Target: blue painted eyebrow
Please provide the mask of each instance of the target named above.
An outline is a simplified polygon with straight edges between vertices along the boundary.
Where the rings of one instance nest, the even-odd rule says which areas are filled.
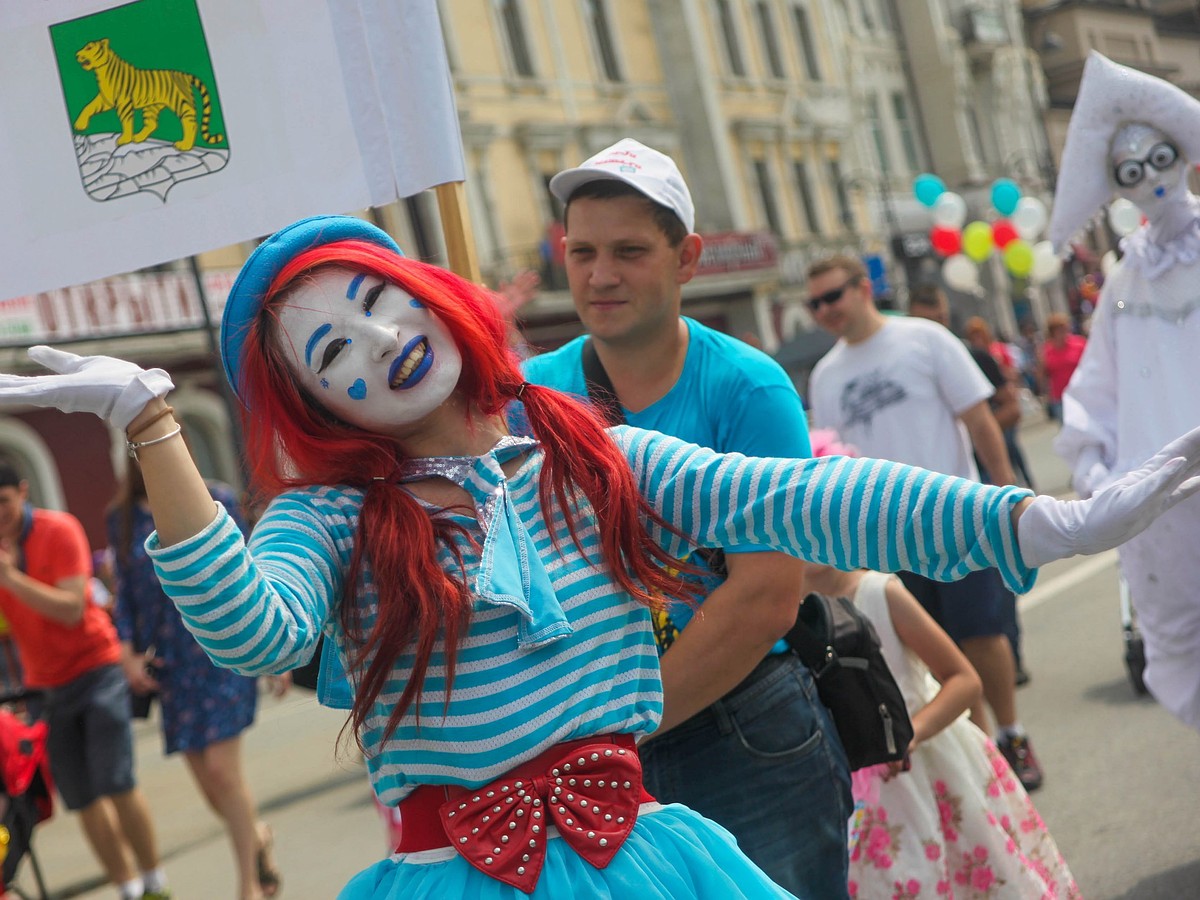
[[[356,295],[357,291],[367,275],[360,273],[353,278],[348,287],[346,297],[352,300],[356,299]]]
[[[327,334],[331,331],[332,326],[329,322],[318,327],[312,334],[308,340],[306,346],[305,355],[306,365],[311,367],[311,358],[316,344]]]

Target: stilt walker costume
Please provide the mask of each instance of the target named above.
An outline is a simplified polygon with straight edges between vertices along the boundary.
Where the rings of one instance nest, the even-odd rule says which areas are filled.
[[[1140,464],[1157,450],[1164,435],[1180,434],[1200,423],[1200,222],[1200,199],[1188,191],[1187,174],[1200,159],[1200,101],[1165,81],[1114,63],[1094,51],[1087,61],[1066,140],[1049,232],[1057,249],[1063,248],[1114,195],[1131,200],[1148,221],[1121,241],[1122,258],[1106,279],[1094,313],[1087,347],[1063,397],[1063,428],[1054,446],[1073,469],[1075,487],[1083,497]],[[1146,650],[1145,683],[1159,702],[1187,725],[1200,730],[1200,556],[1195,553],[1196,536],[1200,534],[1200,499],[1179,506],[1120,549],[1120,567],[1129,584]]]
[[[622,426],[608,430],[589,408],[554,390],[524,383],[502,317],[487,293],[447,272],[400,257],[388,237],[361,220],[322,216],[286,227],[254,251],[231,292],[222,329],[224,362],[246,412],[248,459],[259,485],[275,495],[247,545],[224,509],[215,507],[161,400],[173,386],[165,373],[118,360],[33,347],[31,355],[57,375],[0,377],[0,402],[92,411],[125,431],[142,468],[157,530],[147,543],[161,581],[195,636],[216,662],[249,674],[285,671],[310,659],[321,632],[346,672],[354,701],[350,717],[379,799],[402,810],[403,843],[397,853],[353,877],[341,897],[386,900],[421,898],[766,898],[788,896],[742,855],[727,832],[681,805],[659,806],[642,791],[635,744],[660,722],[662,691],[649,607],[684,588],[667,567],[697,547],[757,545],[845,568],[907,569],[945,580],[994,565],[1014,591],[1031,587],[1035,567],[1055,558],[1110,548],[1200,486],[1200,430],[1172,444],[1149,464],[1087,501],[1065,502],[867,459],[780,460],[717,454],[663,435]],[[522,400],[534,438],[512,438],[504,430],[504,405]]]

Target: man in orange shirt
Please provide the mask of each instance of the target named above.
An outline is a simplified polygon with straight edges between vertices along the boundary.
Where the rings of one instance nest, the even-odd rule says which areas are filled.
[[[129,691],[121,666],[118,638],[108,615],[91,601],[91,552],[80,522],[68,513],[33,508],[28,501],[28,485],[11,465],[0,463],[0,611],[8,622],[22,660],[26,686],[37,693],[29,705],[49,723],[48,748],[52,773],[66,807],[79,812],[84,832],[96,856],[124,900],[161,900],[170,896],[159,861],[149,809],[134,780]]]

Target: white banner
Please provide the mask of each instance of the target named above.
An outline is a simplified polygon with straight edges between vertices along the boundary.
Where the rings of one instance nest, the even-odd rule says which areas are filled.
[[[343,213],[387,203],[440,183],[465,179],[462,148],[435,0],[41,0],[35,3],[5,3],[0,30],[0,214],[0,299],[28,295],[134,270],[268,234],[296,218],[319,213]]]

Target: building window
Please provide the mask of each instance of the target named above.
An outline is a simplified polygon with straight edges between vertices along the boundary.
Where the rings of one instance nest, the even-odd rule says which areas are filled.
[[[727,60],[731,74],[740,77],[745,77],[746,71],[730,0],[716,0],[716,5],[718,16],[718,25],[723,41]]]
[[[907,166],[910,173],[919,171],[921,167],[913,125],[907,100],[903,92],[895,92],[892,96],[893,113],[897,124]]]
[[[752,162],[765,218],[769,229],[776,235],[782,235],[774,188],[767,163],[765,159],[757,159]]]
[[[495,0],[501,20],[511,62],[515,73],[522,77],[533,77],[535,74],[519,0]]]
[[[762,39],[766,59],[770,75],[777,80],[787,77],[778,41],[775,25],[769,3],[765,0],[758,0],[755,5],[755,11]]]
[[[891,171],[891,161],[888,151],[886,137],[880,111],[878,96],[874,94],[869,94],[866,101],[866,116],[869,128],[876,151],[881,171],[886,174]]]
[[[614,37],[609,19],[607,0],[586,0],[586,14],[592,30],[599,59],[603,73],[606,79],[613,82],[621,82],[623,78],[616,52]]]
[[[855,231],[855,221],[848,194],[843,179],[840,163],[836,160],[830,160],[828,166],[830,181],[834,189],[837,201],[840,220],[845,230],[850,231]]]
[[[819,68],[815,46],[812,37],[812,31],[807,10],[804,6],[797,5],[792,7],[793,19],[799,49],[808,78],[813,81],[820,81],[822,76]]]
[[[798,160],[793,162],[793,174],[797,193],[805,221],[805,225],[808,231],[814,234],[821,234],[821,225],[813,197],[806,163]]]

